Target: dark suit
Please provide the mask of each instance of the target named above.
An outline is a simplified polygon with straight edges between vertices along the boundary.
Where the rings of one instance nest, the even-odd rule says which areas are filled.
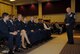
[[[38,37],[37,33],[38,34],[36,27],[36,24],[33,22],[29,21],[28,23],[25,23],[25,30],[26,30],[31,43],[32,44],[36,43],[38,40],[37,36]],[[34,32],[31,32],[31,30],[34,30]]]
[[[41,37],[44,41],[44,39],[48,39],[50,37],[51,33],[51,31],[49,30],[45,30],[44,27],[43,23],[38,23],[38,29],[40,29],[40,36],[41,34],[40,39]],[[48,27],[49,27],[47,24],[45,25]]]
[[[7,24],[8,24],[9,31],[12,32],[17,31],[16,28],[16,26],[15,21],[9,20]]]
[[[69,24],[70,25],[66,25],[67,33],[68,39],[68,43],[74,43],[73,36],[73,31],[75,20],[75,14],[73,13],[69,14],[66,14],[65,20],[65,24]]]
[[[0,36],[4,37],[4,39],[8,40],[8,46],[10,50],[13,49],[13,35],[11,35],[8,29],[8,27],[7,22],[5,22],[2,20],[0,20]]]
[[[21,21],[17,20],[15,21],[16,27],[16,29],[20,31],[24,29],[24,23]]]
[[[7,29],[11,32],[17,31],[15,21],[9,20],[7,24],[8,24],[8,28],[10,29]],[[21,43],[21,39],[20,32],[17,32],[19,33],[15,36],[14,37],[15,45],[16,43],[18,49],[19,47],[20,49]],[[17,44],[17,43],[18,43],[19,44]]]
[[[34,30],[35,32],[36,28],[36,23],[31,21],[29,21],[27,25],[30,29],[30,30]]]
[[[43,23],[38,23],[38,29],[39,29],[43,30],[44,28],[44,27]]]

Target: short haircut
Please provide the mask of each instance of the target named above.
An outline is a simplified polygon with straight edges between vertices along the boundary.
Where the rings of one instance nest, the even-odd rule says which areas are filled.
[[[71,7],[66,7],[69,8],[71,9]]]
[[[18,16],[23,14],[17,14],[17,16]]]
[[[26,18],[28,16],[23,16],[23,18]]]
[[[37,19],[40,20],[44,20],[42,19]]]
[[[4,17],[10,15],[8,13],[4,12],[2,15],[3,19]]]

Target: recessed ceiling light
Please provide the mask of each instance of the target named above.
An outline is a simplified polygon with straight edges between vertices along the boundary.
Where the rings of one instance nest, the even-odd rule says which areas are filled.
[[[16,1],[14,0],[9,0],[12,1]]]

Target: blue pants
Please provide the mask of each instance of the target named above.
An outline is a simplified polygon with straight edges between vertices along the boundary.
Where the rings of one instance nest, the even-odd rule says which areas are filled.
[[[68,26],[66,31],[67,31],[68,42],[70,43],[74,43],[73,36],[73,28],[69,26],[69,28]]]
[[[14,36],[10,34],[5,37],[6,39],[7,37],[8,42],[8,46],[10,50],[12,50],[14,46],[14,41],[15,41],[17,49],[18,48],[20,48],[21,44],[21,37],[19,32],[16,36]],[[14,40],[14,39],[15,39],[16,40]]]

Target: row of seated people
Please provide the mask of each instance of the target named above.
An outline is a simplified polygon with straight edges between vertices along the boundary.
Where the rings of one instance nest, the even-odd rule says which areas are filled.
[[[61,24],[57,22],[53,23],[52,24],[52,31],[53,29],[52,33],[55,33],[60,34],[65,32],[66,31],[66,27],[65,24],[61,23]]]
[[[47,26],[46,22],[43,22],[42,18],[41,20],[40,18],[38,23],[36,22],[36,18],[32,17],[31,17],[29,22],[26,22],[26,20],[25,16],[22,22],[22,18],[23,18],[21,14],[18,14],[17,20],[16,21],[14,16],[10,17],[8,13],[3,13],[2,15],[2,19],[0,21],[0,39],[1,37],[3,41],[3,39],[7,40],[8,44],[7,42],[9,50],[8,54],[14,54],[14,51],[20,52],[21,48],[22,45],[22,48],[26,49],[24,48],[26,48],[25,43],[25,39],[26,41],[26,45],[29,47],[31,47],[34,43],[41,42],[41,41],[49,39],[51,36],[51,32],[50,27]]]

